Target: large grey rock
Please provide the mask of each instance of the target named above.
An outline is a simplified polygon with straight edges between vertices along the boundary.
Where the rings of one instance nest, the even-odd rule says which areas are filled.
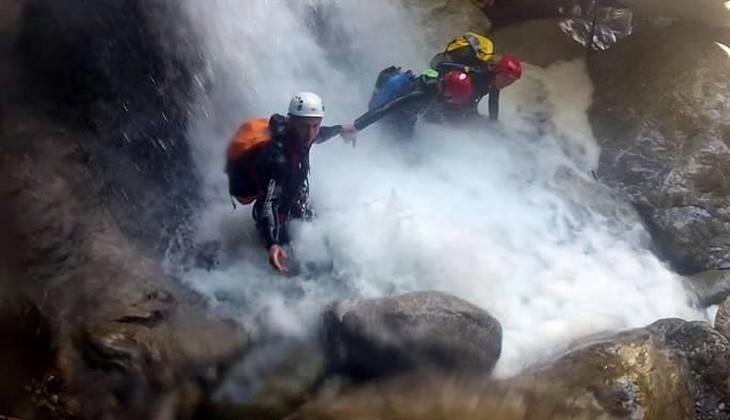
[[[345,301],[334,304],[325,313],[323,331],[329,362],[336,371],[357,378],[368,378],[391,375],[411,371],[437,369],[449,371],[463,371],[489,373],[497,362],[501,352],[502,331],[499,322],[487,312],[458,298],[438,292],[415,292],[396,297],[367,300]]]
[[[730,86],[727,74],[729,55],[719,43],[730,44],[730,30],[714,29],[676,24],[665,28],[637,33],[605,52],[591,55],[588,61],[589,71],[595,85],[594,100],[589,112],[594,134],[602,148],[599,177],[610,185],[623,191],[643,214],[664,254],[685,274],[730,267],[730,210],[728,172],[730,132],[730,103],[723,94]]]

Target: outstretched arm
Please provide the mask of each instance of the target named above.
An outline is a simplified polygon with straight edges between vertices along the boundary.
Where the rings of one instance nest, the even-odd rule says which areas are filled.
[[[357,131],[361,130],[376,122],[392,112],[393,112],[415,102],[424,101],[428,99],[428,94],[420,90],[416,90],[407,94],[394,99],[380,107],[371,110],[363,114],[354,121],[354,126]]]
[[[428,99],[428,94],[420,90],[417,90],[397,98],[377,108],[371,110],[363,114],[356,119],[352,125],[347,124],[341,125],[329,126],[320,128],[320,133],[315,142],[317,144],[325,142],[339,134],[342,134],[345,141],[355,145],[355,133],[371,125],[391,113],[409,104],[420,101],[424,101]]]
[[[351,124],[341,124],[343,125],[328,126],[320,128],[320,133],[315,140],[315,144],[320,144],[325,142],[338,135],[342,135],[343,138],[346,143],[352,143],[354,148],[355,142],[355,136],[357,129]]]

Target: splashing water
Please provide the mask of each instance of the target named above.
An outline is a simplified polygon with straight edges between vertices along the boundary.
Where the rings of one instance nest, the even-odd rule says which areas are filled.
[[[307,335],[324,305],[339,298],[381,296],[416,290],[438,290],[452,293],[490,311],[504,326],[504,346],[497,373],[508,375],[559,350],[572,339],[596,332],[644,325],[662,317],[700,318],[701,314],[690,307],[680,280],[646,250],[647,236],[632,210],[587,175],[596,167],[600,151],[593,140],[586,115],[592,89],[581,60],[544,69],[528,67],[524,79],[504,92],[500,124],[457,128],[421,124],[413,142],[406,144],[391,140],[375,126],[360,134],[356,150],[335,139],[312,150],[311,200],[319,216],[310,224],[293,223],[293,252],[303,269],[289,279],[274,274],[258,241],[248,207],[231,210],[223,168],[223,150],[234,129],[246,118],[284,111],[291,93],[306,89],[321,93],[329,110],[325,123],[344,123],[363,112],[378,70],[393,64],[422,71],[432,53],[442,46],[425,46],[416,15],[386,0],[289,2],[281,0],[254,2],[218,0],[203,3],[191,0],[186,4],[205,44],[211,90],[199,103],[199,117],[190,133],[198,165],[205,180],[207,208],[200,216],[198,242],[220,242],[219,263],[213,270],[193,269],[183,274],[186,281],[222,309],[232,312],[254,334]]]

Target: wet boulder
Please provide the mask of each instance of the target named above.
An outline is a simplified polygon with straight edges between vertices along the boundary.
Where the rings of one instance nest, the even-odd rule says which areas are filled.
[[[486,311],[456,297],[436,292],[416,292],[395,297],[338,302],[327,309],[323,317],[323,335],[329,363],[336,372],[360,379],[366,379],[416,371],[430,370],[482,372],[485,376],[492,370],[501,353],[502,330],[499,322]]]

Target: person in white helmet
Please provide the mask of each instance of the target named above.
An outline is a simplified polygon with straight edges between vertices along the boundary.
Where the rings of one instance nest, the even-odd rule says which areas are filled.
[[[270,264],[278,271],[284,273],[288,271],[285,261],[287,257],[284,247],[290,240],[287,225],[291,218],[312,218],[312,212],[308,203],[309,190],[308,181],[310,148],[315,143],[322,143],[341,133],[345,142],[350,142],[354,145],[356,129],[353,125],[321,126],[324,115],[324,106],[320,97],[312,92],[302,92],[293,96],[290,102],[287,116],[276,114],[269,119],[268,127],[270,138],[257,158],[256,171],[257,183],[262,189],[257,194],[253,208],[253,217],[261,237],[268,251]],[[242,177],[250,177],[249,173],[243,173]]]

